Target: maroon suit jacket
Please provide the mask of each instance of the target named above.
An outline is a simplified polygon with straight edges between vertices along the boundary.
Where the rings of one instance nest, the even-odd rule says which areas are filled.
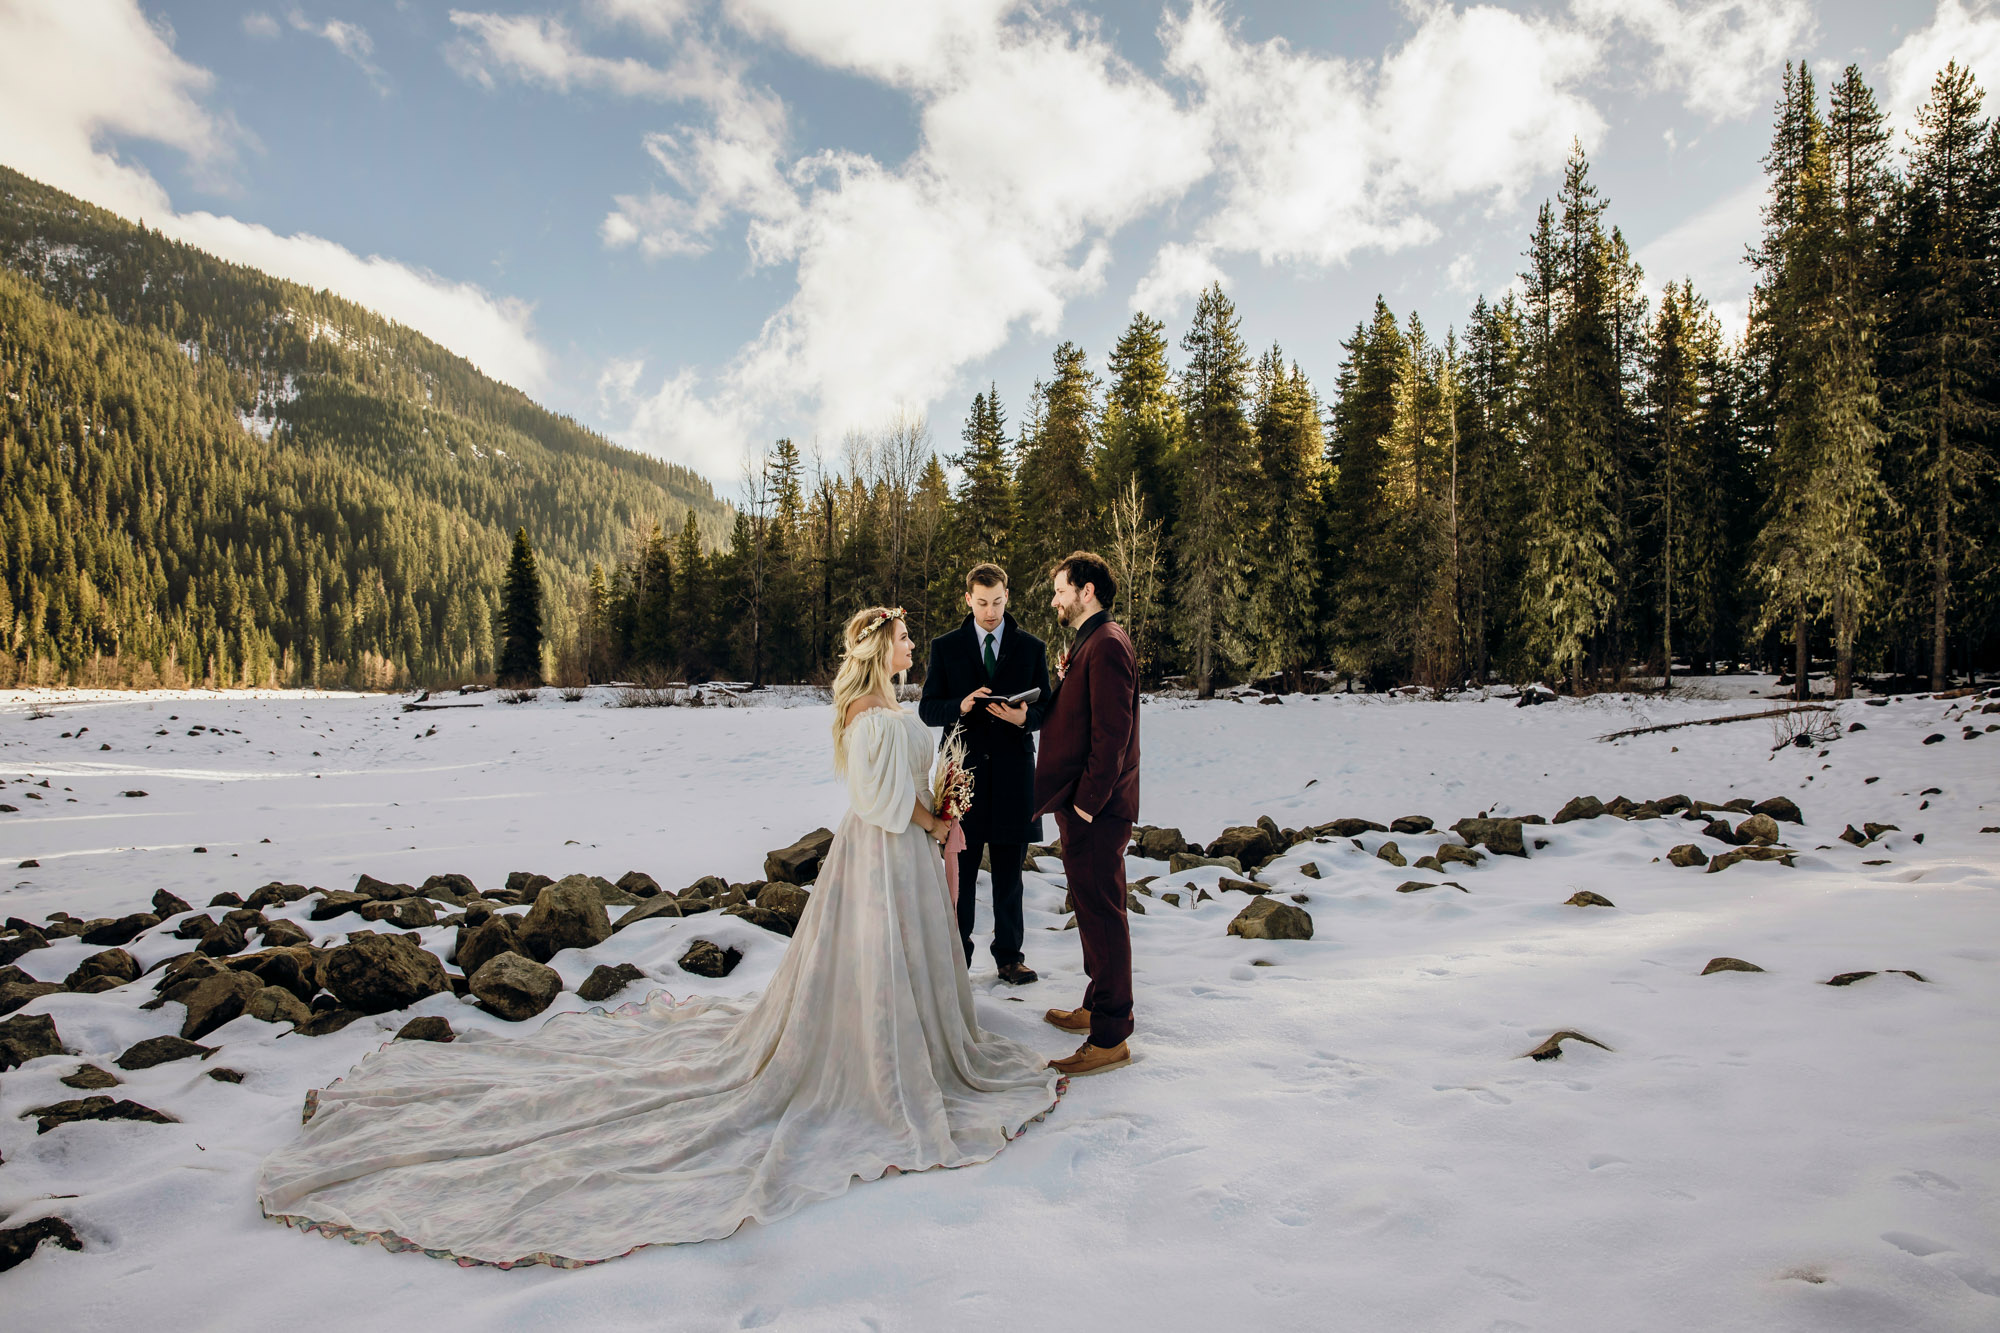
[[[1035,774],[1036,815],[1078,808],[1095,819],[1105,815],[1129,823],[1137,820],[1139,804],[1139,683],[1135,651],[1127,633],[1104,614],[1087,624],[1072,648],[1067,669],[1042,724]]]

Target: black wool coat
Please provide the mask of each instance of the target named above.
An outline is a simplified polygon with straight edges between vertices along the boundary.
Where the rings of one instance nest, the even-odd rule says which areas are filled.
[[[1042,822],[1034,812],[1035,740],[1050,703],[1050,683],[1045,642],[1024,630],[1007,613],[993,679],[986,678],[981,635],[969,614],[958,629],[932,640],[918,714],[927,726],[945,729],[941,747],[956,728],[963,731],[975,796],[963,824],[967,837],[1003,845],[1043,841]],[[1043,691],[1039,700],[1029,705],[1024,726],[1017,726],[989,714],[982,705],[961,717],[959,702],[983,685],[1002,698],[1034,687]]]

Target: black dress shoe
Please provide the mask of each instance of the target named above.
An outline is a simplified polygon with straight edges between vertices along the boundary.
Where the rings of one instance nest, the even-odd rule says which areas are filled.
[[[998,970],[998,976],[1000,980],[1012,985],[1025,985],[1039,981],[1038,973],[1019,961],[1002,966]]]

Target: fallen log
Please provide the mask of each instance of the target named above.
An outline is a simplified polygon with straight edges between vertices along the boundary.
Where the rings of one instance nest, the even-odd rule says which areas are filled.
[[[1700,725],[1719,725],[1742,721],[1773,718],[1801,712],[1834,712],[1830,705],[1804,704],[1791,707],[1711,718],[1692,719],[1671,723],[1634,728],[1607,734],[1595,738],[1602,743],[1622,738]]]
[[[432,711],[457,708],[480,708],[484,707],[483,703],[424,703],[406,702],[402,707],[402,712],[421,711]]]

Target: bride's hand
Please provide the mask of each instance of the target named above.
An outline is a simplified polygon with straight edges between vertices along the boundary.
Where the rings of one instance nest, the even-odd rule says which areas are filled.
[[[928,830],[929,835],[941,846],[949,839],[949,822],[934,818]]]

